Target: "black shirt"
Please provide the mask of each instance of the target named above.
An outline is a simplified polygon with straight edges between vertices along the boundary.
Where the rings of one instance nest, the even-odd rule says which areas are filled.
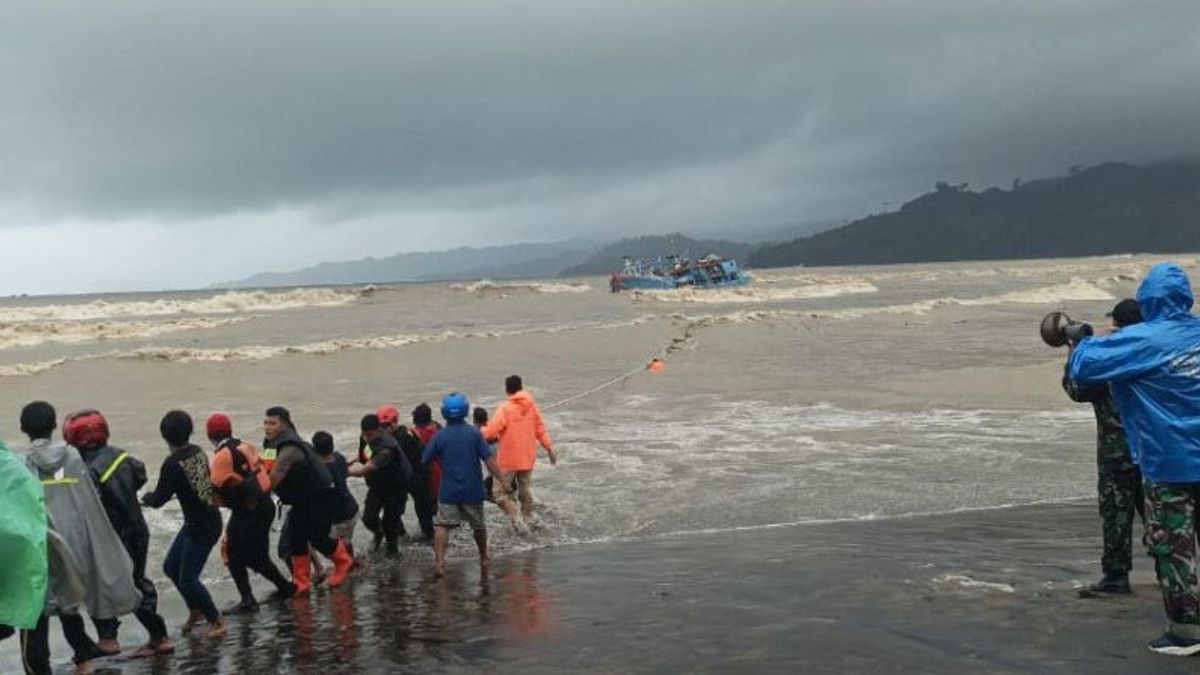
[[[181,530],[207,544],[215,544],[221,534],[222,520],[219,511],[213,502],[214,490],[210,480],[208,459],[204,451],[196,445],[189,445],[173,449],[161,466],[158,483],[153,491],[142,496],[142,504],[155,508],[163,506],[174,496],[178,498],[184,517],[184,524]]]

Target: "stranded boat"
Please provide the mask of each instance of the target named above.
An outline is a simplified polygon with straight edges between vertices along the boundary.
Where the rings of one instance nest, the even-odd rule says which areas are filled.
[[[621,271],[613,274],[610,279],[611,292],[625,290],[669,290],[683,287],[706,288],[741,286],[750,283],[750,277],[741,271],[736,261],[713,255],[708,255],[694,262],[678,256],[664,256],[637,259],[625,258]]]

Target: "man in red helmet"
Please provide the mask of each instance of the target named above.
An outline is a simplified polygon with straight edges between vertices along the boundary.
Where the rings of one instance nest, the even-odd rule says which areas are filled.
[[[276,511],[272,498],[269,474],[264,470],[257,448],[233,436],[231,419],[223,413],[214,413],[206,421],[206,435],[215,448],[210,464],[210,477],[220,505],[230,509],[231,515],[226,527],[225,538],[228,568],[240,596],[239,602],[221,611],[226,615],[257,611],[258,605],[249,580],[249,570],[253,570],[274,584],[279,595],[290,598],[296,591],[271,560],[269,553],[269,535]]]
[[[384,431],[392,436],[401,450],[411,470],[408,482],[399,498],[398,529],[401,537],[406,535],[402,517],[406,510],[408,498],[412,499],[414,512],[417,518],[422,535],[426,542],[431,543],[434,535],[433,523],[436,507],[427,485],[427,472],[422,469],[421,456],[423,444],[415,429],[411,429],[400,424],[400,414],[397,406],[386,404],[378,407],[376,413]]]
[[[155,585],[145,575],[149,541],[149,533],[136,492],[148,481],[145,465],[121,449],[109,445],[109,428],[105,417],[98,410],[83,410],[69,414],[64,421],[64,436],[67,443],[76,448],[87,466],[109,520],[133,562],[133,583],[143,595],[134,615],[148,632],[149,641],[132,654],[138,657],[171,652],[175,648],[169,639],[164,619],[157,612],[157,594]],[[96,619],[92,618],[98,634],[97,647],[108,655],[120,652],[118,638],[119,618]]]

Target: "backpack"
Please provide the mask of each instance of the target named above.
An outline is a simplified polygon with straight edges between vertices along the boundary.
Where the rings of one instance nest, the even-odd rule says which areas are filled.
[[[258,480],[259,473],[263,470],[261,466],[251,466],[248,457],[240,450],[241,440],[236,438],[228,438],[218,448],[218,453],[222,448],[230,452],[234,472],[242,479],[239,485],[222,487],[220,491],[223,498],[231,504],[236,503],[244,506],[248,509],[253,509],[264,499],[268,498],[268,493],[263,490]]]

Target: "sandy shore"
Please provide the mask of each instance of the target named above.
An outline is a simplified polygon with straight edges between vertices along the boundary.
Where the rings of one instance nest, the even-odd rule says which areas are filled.
[[[443,582],[431,579],[424,549],[411,549],[402,563],[378,564],[357,578],[348,592],[323,592],[313,601],[266,607],[256,616],[231,618],[231,634],[217,645],[199,638],[181,638],[177,655],[154,662],[110,663],[124,673],[298,672],[309,673],[460,672],[479,671],[535,673],[588,672],[1032,673],[1180,673],[1200,671],[1200,663],[1150,654],[1144,644],[1162,630],[1161,608],[1149,560],[1139,554],[1135,562],[1133,597],[1105,600],[1079,600],[1075,589],[1098,575],[1099,527],[1091,503],[1069,503],[884,520],[784,526],[727,532],[705,532],[541,550],[501,558],[483,582],[477,566],[463,559]],[[163,588],[164,610],[173,625],[183,616],[173,589]],[[229,600],[230,587],[218,586],[219,601]],[[14,640],[6,642],[4,665],[9,665]],[[141,629],[131,624],[130,639]]]

